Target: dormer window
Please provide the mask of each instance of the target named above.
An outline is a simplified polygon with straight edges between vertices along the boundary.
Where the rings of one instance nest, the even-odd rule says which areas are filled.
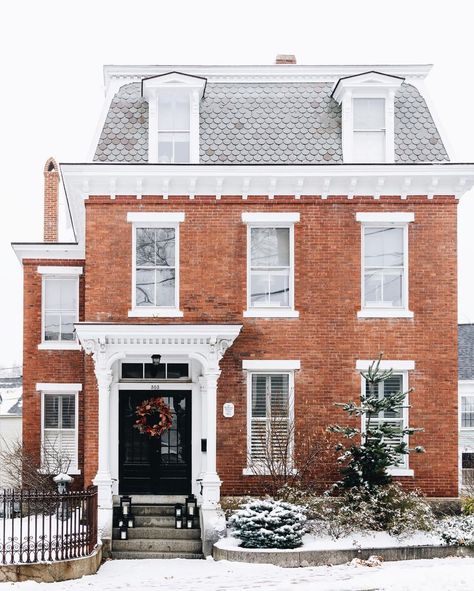
[[[207,79],[197,76],[193,76],[177,72],[171,72],[142,80],[142,95],[147,99],[149,109],[148,158],[150,163],[174,164],[191,163],[199,163],[199,112],[200,102],[204,94]]]
[[[158,99],[158,161],[161,163],[190,163],[190,94],[170,93],[163,92]]]
[[[344,162],[366,163],[385,162],[394,162],[395,154],[394,111],[394,101],[396,92],[404,80],[397,76],[383,74],[378,72],[367,72],[362,74],[341,78],[333,89],[332,97],[342,106],[342,136],[343,158]]]
[[[385,105],[385,99],[381,98],[353,98],[353,162],[386,162],[386,128]]]

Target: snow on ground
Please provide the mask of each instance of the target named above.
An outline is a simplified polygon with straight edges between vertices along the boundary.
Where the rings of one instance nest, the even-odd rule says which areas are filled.
[[[103,591],[250,591],[258,590],[287,591],[472,591],[474,587],[474,558],[449,558],[440,559],[386,563],[379,567],[348,565],[324,567],[286,569],[270,565],[260,565],[208,560],[137,560],[107,561],[96,575],[85,577],[79,580],[60,583],[41,584],[30,582],[0,584],[0,591],[90,591],[96,589]]]
[[[333,539],[328,535],[323,535],[313,536],[308,534],[303,537],[303,546],[291,550],[281,549],[252,549],[247,551],[254,552],[262,552],[266,551],[277,552],[292,552],[302,550],[324,550],[343,549],[366,548],[384,548],[404,546],[433,545],[439,546],[445,545],[442,539],[435,534],[421,531],[409,536],[397,537],[393,536],[386,532],[369,531],[353,533],[338,539]],[[222,549],[237,549],[241,541],[236,538],[229,536],[218,541],[216,546]],[[246,551],[245,547],[238,550]]]

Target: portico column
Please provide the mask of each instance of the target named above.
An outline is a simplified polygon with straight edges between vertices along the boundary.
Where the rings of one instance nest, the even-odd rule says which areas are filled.
[[[217,430],[217,384],[220,374],[220,370],[215,370],[210,372],[205,372],[201,379],[201,384],[202,390],[205,390],[205,402],[206,406],[203,410],[206,418],[206,431],[207,444],[206,463],[202,479],[203,491],[202,507],[206,509],[214,509],[219,505],[220,497],[220,490],[221,482],[216,470]]]
[[[98,386],[98,472],[93,480],[93,484],[98,487],[98,525],[100,534],[102,538],[112,538],[112,516],[113,510],[112,487],[112,481],[110,469],[109,437],[110,423],[110,389],[112,381],[112,372],[108,369],[96,368],[95,372]]]

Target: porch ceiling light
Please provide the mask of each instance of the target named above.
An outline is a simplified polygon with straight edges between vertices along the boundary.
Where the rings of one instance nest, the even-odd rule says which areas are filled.
[[[153,354],[151,357],[153,365],[159,365],[161,361],[161,355],[159,354]]]

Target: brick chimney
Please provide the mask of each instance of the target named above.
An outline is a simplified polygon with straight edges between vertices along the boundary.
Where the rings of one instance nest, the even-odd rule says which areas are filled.
[[[280,65],[296,64],[296,59],[295,55],[289,54],[278,54],[275,61],[275,64]]]
[[[58,225],[59,177],[58,166],[56,162],[53,158],[49,158],[45,163],[44,172],[44,242],[58,242]]]

